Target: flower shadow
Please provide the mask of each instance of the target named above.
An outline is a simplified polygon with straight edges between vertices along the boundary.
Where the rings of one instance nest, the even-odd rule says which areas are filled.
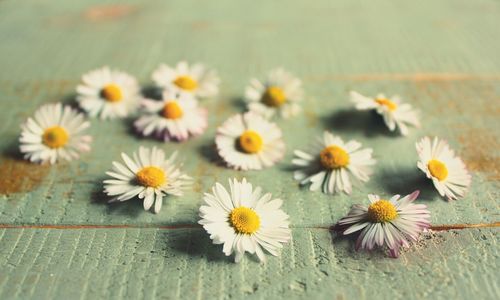
[[[403,196],[411,193],[416,190],[420,190],[420,194],[417,200],[429,201],[439,199],[439,197],[431,181],[421,172],[417,169],[411,168],[413,169],[403,169],[399,170],[389,169],[381,169],[379,176],[374,177],[378,185],[382,186],[389,194],[399,194]]]
[[[211,144],[202,144],[202,145],[198,147],[198,153],[208,162],[214,164],[218,166],[222,167],[226,166],[224,162],[217,152],[217,151],[216,147],[214,143],[209,143]]]
[[[104,193],[103,182],[106,178],[102,177],[95,181],[96,184],[91,192],[91,203],[98,205],[105,205],[108,214],[122,215],[127,216],[136,217],[140,215],[144,211],[142,201],[138,199],[134,198],[127,201],[121,202],[116,202],[110,203],[109,201],[111,198]]]
[[[330,115],[324,116],[321,119],[324,127],[330,130],[348,133],[361,131],[367,137],[385,136],[392,137],[397,137],[401,135],[396,131],[391,132],[386,126],[382,118],[374,112],[366,111],[360,111],[353,109],[343,109],[337,111]]]
[[[195,257],[204,259],[205,258],[209,261],[220,261],[231,262],[233,258],[225,256],[222,250],[222,245],[213,245],[213,244],[208,235],[202,227],[197,228],[191,228],[170,230],[162,232],[164,236],[165,246],[179,253],[188,255],[191,257],[196,258]]]
[[[162,89],[156,86],[152,85],[148,85],[141,88],[141,93],[145,98],[157,100],[162,100]]]

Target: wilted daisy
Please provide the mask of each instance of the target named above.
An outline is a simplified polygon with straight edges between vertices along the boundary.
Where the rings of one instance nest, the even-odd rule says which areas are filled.
[[[215,70],[209,70],[202,64],[196,64],[189,66],[187,62],[181,61],[174,67],[163,64],[158,67],[152,74],[152,78],[156,85],[165,89],[180,92],[192,94],[197,97],[202,98],[215,96],[218,92],[218,87],[220,80]]]
[[[262,195],[260,186],[253,189],[252,184],[244,179],[240,182],[235,179],[229,181],[230,190],[228,191],[218,182],[212,189],[212,193],[204,193],[204,204],[200,208],[200,215],[201,219],[199,222],[209,234],[214,244],[223,244],[223,253],[228,256],[235,252],[235,261],[240,262],[245,252],[256,254],[260,261],[266,261],[263,249],[273,255],[278,256],[283,243],[288,242],[291,238],[291,231],[289,227],[288,215],[280,209],[282,203],[282,199],[272,199],[270,192]]]
[[[419,160],[417,164],[418,168],[424,172],[428,178],[432,179],[433,184],[441,196],[450,200],[454,200],[465,195],[470,184],[471,178],[463,161],[455,155],[454,151],[449,147],[448,143],[435,137],[433,141],[428,137],[425,137],[415,144],[419,156]]]
[[[265,81],[261,81],[257,79],[252,79],[246,89],[245,94],[245,100],[247,101],[249,110],[265,116],[270,117],[276,113],[283,118],[287,118],[295,115],[300,112],[301,108],[299,104],[303,97],[303,91],[300,80],[284,70],[280,68],[270,71]]]
[[[134,152],[132,158],[123,153],[121,155],[124,163],[117,162],[113,162],[113,168],[109,171],[105,173],[113,178],[104,180],[104,190],[107,195],[113,197],[110,202],[129,200],[137,196],[139,199],[143,199],[143,205],[145,210],[149,210],[154,205],[154,212],[158,213],[161,209],[164,196],[170,195],[175,196],[182,196],[185,188],[191,184],[191,178],[180,171],[179,167],[174,162],[177,153],[172,154],[167,160],[165,154],[162,150],[155,147],[151,148],[140,147],[138,152]]]
[[[311,184],[309,190],[314,191],[320,189],[327,194],[333,194],[336,192],[343,192],[350,194],[352,190],[351,176],[362,182],[368,181],[372,171],[370,167],[377,162],[372,158],[372,149],[368,148],[362,149],[359,142],[352,140],[346,143],[339,137],[333,135],[329,132],[325,131],[322,137],[318,138],[317,142],[313,144],[309,152],[306,152],[298,150],[294,151],[295,158],[291,162],[298,168],[294,173],[294,178],[299,181],[301,185]]]
[[[233,115],[221,125],[217,130],[215,141],[218,153],[223,160],[231,167],[235,169],[248,170],[259,170],[265,167],[270,167],[283,158],[285,150],[285,144],[282,138],[282,132],[276,124],[268,121],[261,116],[251,113]]]
[[[82,76],[82,84],[77,86],[77,100],[81,108],[93,117],[99,116],[102,119],[122,118],[126,116],[137,108],[141,99],[140,88],[135,78],[128,74],[117,70],[112,70],[108,67],[104,67],[99,69],[91,71]]]
[[[49,163],[53,164],[62,159],[68,161],[78,158],[80,153],[89,151],[92,138],[88,135],[83,135],[83,132],[90,126],[89,122],[85,120],[84,115],[80,113],[68,106],[64,106],[59,102],[54,104],[46,104],[40,107],[35,113],[33,118],[28,118],[26,122],[21,126],[22,130],[20,138],[20,150],[29,161],[40,163]]]
[[[430,214],[425,204],[417,204],[411,203],[418,197],[419,191],[416,191],[400,199],[400,195],[395,195],[389,200],[380,199],[378,195],[367,195],[371,204],[367,207],[359,204],[353,205],[347,216],[341,219],[337,224],[337,228],[342,234],[347,235],[352,233],[361,231],[356,243],[356,250],[363,249],[372,250],[374,246],[387,247],[392,257],[398,257],[400,247],[409,248],[409,242],[416,241],[423,230],[430,227]]]
[[[395,131],[397,127],[402,135],[408,135],[408,126],[420,127],[420,123],[418,119],[418,113],[414,110],[410,104],[402,103],[398,96],[394,96],[389,98],[382,94],[380,94],[374,98],[367,97],[351,90],[350,94],[351,100],[355,105],[356,109],[361,110],[374,110],[383,117],[385,123],[390,131]]]
[[[206,110],[198,106],[197,102],[192,95],[186,94],[181,94],[166,90],[163,94],[163,101],[150,100],[146,99],[141,103],[145,113],[134,123],[137,130],[147,137],[152,135],[167,141],[173,140],[182,141],[186,140],[190,137],[203,133],[207,126],[207,114]]]

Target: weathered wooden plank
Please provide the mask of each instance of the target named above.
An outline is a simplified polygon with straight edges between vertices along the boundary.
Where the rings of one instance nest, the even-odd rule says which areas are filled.
[[[332,237],[327,229],[293,229],[293,243],[285,247],[280,258],[271,258],[262,266],[247,256],[241,264],[233,264],[223,255],[219,246],[213,245],[201,229],[160,230],[156,229],[88,229],[82,230],[4,229],[0,231],[2,245],[16,245],[9,248],[0,248],[0,298],[7,299],[16,296],[22,299],[105,298],[163,298],[172,299],[179,297],[192,299],[253,297],[263,299],[282,297],[297,298],[307,295],[316,299],[334,299],[383,298],[406,299],[451,297],[468,299],[480,295],[482,299],[493,299],[499,293],[495,273],[498,264],[494,263],[498,258],[498,230],[487,229],[441,232],[426,235],[419,244],[397,260],[388,258],[382,253],[355,253],[351,241]]]

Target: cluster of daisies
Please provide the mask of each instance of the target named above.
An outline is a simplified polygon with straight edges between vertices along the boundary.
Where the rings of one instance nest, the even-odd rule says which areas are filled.
[[[90,151],[92,138],[84,132],[91,126],[85,115],[102,119],[124,118],[133,113],[139,115],[133,124],[139,134],[166,142],[175,141],[181,142],[203,133],[207,127],[207,113],[199,100],[217,95],[220,80],[216,72],[200,64],[190,65],[186,62],[179,62],[175,67],[160,65],[152,74],[153,81],[162,92],[161,100],[145,98],[135,78],[129,74],[106,67],[86,73],[77,87],[78,110],[60,103],[43,105],[23,124],[20,139],[20,150],[30,162],[54,164],[59,161],[76,159],[83,152]],[[285,147],[282,131],[273,120],[277,118],[288,119],[300,113],[304,95],[301,81],[283,69],[271,70],[264,80],[252,79],[244,92],[248,111],[230,117],[218,127],[215,139],[215,146],[220,157],[228,167],[238,170],[259,170],[270,167],[284,159]],[[265,260],[264,250],[273,255],[278,255],[283,244],[290,240],[289,216],[281,209],[283,201],[244,180],[230,179],[228,188],[217,182],[203,198],[204,203],[199,210],[201,224],[215,244],[223,244],[223,252],[228,256],[234,253],[236,262],[241,260],[245,252],[255,254],[261,261]],[[340,220],[335,228],[342,234],[358,234],[356,249],[372,249],[376,246],[388,249],[391,256],[397,257],[401,247],[405,248],[430,226],[430,214],[425,205],[414,203],[420,193],[416,191],[404,197],[398,195],[385,199],[375,195],[368,195],[369,206],[355,204],[345,217]],[[176,162],[177,152],[168,156],[162,149],[141,147],[131,155],[121,153],[121,161],[114,161],[104,181],[104,191],[113,202],[141,198],[145,210],[160,211],[165,197],[182,195],[193,179],[182,171],[182,166]],[[298,182],[313,191],[321,190],[324,194],[352,193],[353,187],[369,180],[376,162],[372,150],[353,140],[347,141],[326,131],[307,149],[294,151],[292,163],[295,168],[293,175]],[[464,197],[471,180],[463,162],[442,139],[425,137],[416,143],[418,158],[417,166],[431,180],[440,195],[451,200]],[[419,127],[418,114],[410,104],[404,103],[397,96],[387,97],[381,94],[374,98],[351,92],[350,97],[356,110],[372,110],[379,114],[390,131],[395,131],[407,136],[410,127]]]

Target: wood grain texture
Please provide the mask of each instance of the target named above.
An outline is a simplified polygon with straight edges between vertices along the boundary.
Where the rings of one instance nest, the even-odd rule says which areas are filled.
[[[137,298],[242,298],[250,295],[260,299],[289,298],[334,299],[385,298],[498,298],[500,294],[495,274],[498,268],[498,229],[475,228],[429,235],[417,247],[397,260],[386,259],[382,253],[354,254],[350,241],[334,239],[327,230],[355,203],[366,201],[366,193],[393,194],[422,189],[422,203],[429,205],[434,225],[498,223],[500,119],[500,2],[486,0],[402,1],[255,1],[244,3],[227,0],[211,1],[66,1],[4,0],[0,2],[0,136],[0,224],[36,226],[42,224],[47,228],[0,228],[0,299]],[[223,81],[219,97],[202,102],[209,112],[209,128],[203,136],[182,144],[164,144],[135,136],[130,128],[135,116],[119,121],[92,120],[93,151],[76,161],[51,167],[30,166],[19,160],[18,145],[19,125],[43,103],[60,101],[74,105],[74,91],[82,73],[106,64],[133,73],[145,87],[151,86],[150,73],[160,62],[174,63],[182,59],[203,62],[217,69]],[[249,79],[281,65],[303,79],[306,92],[303,115],[289,121],[278,121],[288,146],[284,162],[264,172],[236,172],[217,165],[213,146],[214,128],[229,116],[244,109],[240,98]],[[245,177],[284,200],[284,210],[290,215],[293,229],[293,243],[285,248],[282,258],[272,258],[263,266],[248,257],[238,266],[227,261],[199,228],[184,228],[195,225],[202,193],[216,182],[232,177]],[[104,173],[121,152],[135,151],[139,145],[156,145],[168,152],[181,151],[185,171],[196,179],[194,189],[181,198],[168,199],[159,215],[144,212],[139,201],[108,205],[101,189]],[[293,180],[290,165],[293,149],[302,148],[325,129],[373,148],[378,164],[372,180],[349,195],[329,196],[300,189]],[[473,172],[473,186],[465,199],[449,203],[440,199],[416,167],[415,141],[425,135],[436,135],[448,140]],[[404,138],[391,135],[369,114],[353,112],[347,93],[352,89],[368,94],[398,94],[420,109],[423,127]],[[131,225],[136,228],[88,228],[108,225]],[[82,227],[77,229],[50,229],[67,225]]]

